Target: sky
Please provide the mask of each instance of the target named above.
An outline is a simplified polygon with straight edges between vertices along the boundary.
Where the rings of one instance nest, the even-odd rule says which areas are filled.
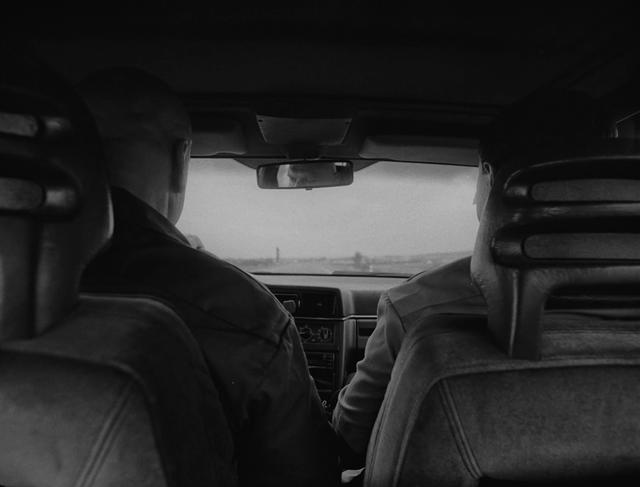
[[[378,163],[355,173],[353,185],[333,188],[268,190],[258,188],[255,171],[229,159],[191,159],[185,206],[178,227],[183,233],[197,235],[208,250],[222,258],[257,258],[274,257],[278,246],[282,258],[347,257],[359,252],[366,256],[405,255],[472,250],[478,225],[473,200],[478,168],[389,162]]]

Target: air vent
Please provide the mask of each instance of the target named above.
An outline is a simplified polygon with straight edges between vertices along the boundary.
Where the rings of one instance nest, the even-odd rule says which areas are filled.
[[[283,293],[277,292],[275,293],[274,293],[277,299],[282,302],[289,300],[295,301],[296,303],[300,300],[298,294],[290,293]]]
[[[293,316],[310,317],[317,317],[330,318],[340,316],[340,306],[339,295],[333,291],[304,291],[294,292],[276,291],[274,293],[278,300],[284,303],[295,302],[295,308],[292,312]]]
[[[285,307],[292,315],[296,314],[300,306],[300,300],[298,295],[296,294],[274,293],[276,297]]]

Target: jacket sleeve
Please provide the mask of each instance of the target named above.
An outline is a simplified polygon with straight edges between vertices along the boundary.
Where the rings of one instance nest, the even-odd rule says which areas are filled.
[[[357,369],[352,381],[341,390],[336,407],[333,413],[333,426],[338,434],[346,443],[357,457],[361,459],[363,466],[369,438],[386,390],[393,366],[405,334],[405,329],[399,316],[386,293],[381,296],[378,307],[378,322],[366,345],[364,357],[357,365]]]
[[[301,486],[322,487],[337,485],[339,480],[338,461],[335,434],[321,405],[317,391],[308,370],[306,359],[296,327],[290,322],[281,335],[280,345],[265,370],[262,382],[250,403],[249,417],[251,422],[245,430],[249,432],[242,442],[246,451],[240,453],[240,460],[250,464],[239,464],[241,485],[262,486]]]

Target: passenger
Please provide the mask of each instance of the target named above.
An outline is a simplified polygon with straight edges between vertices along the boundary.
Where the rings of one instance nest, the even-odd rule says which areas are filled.
[[[96,259],[85,274],[83,290],[91,292],[136,293],[152,296],[173,307],[186,323],[199,343],[210,369],[211,376],[219,392],[235,442],[233,456],[237,466],[240,485],[263,486],[326,486],[335,484],[337,477],[337,457],[334,434],[327,420],[308,370],[299,335],[291,317],[265,286],[229,263],[191,247],[187,239],[174,226],[182,211],[190,150],[190,122],[186,109],[166,85],[148,74],[137,70],[121,68],[98,72],[86,80],[79,87],[97,121],[107,159],[113,199],[115,228],[111,247]]]
[[[333,425],[340,439],[342,454],[346,464],[355,469],[364,465],[369,438],[386,390],[394,363],[405,335],[412,327],[421,325],[429,315],[445,312],[481,314],[486,312],[486,306],[480,293],[470,279],[470,256],[433,270],[426,271],[413,277],[407,282],[386,292],[381,296],[378,307],[378,323],[367,343],[363,360],[359,362],[353,380],[341,390],[333,416]],[[474,201],[478,218],[482,215],[499,163],[508,158],[526,154],[533,149],[558,140],[577,148],[594,138],[615,137],[615,126],[599,104],[586,95],[575,92],[545,92],[525,99],[509,108],[493,123],[481,142],[479,170]]]

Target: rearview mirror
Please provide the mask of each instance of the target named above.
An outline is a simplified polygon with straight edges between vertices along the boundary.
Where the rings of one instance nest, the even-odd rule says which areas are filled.
[[[353,181],[353,164],[349,161],[303,161],[301,162],[272,164],[259,166],[257,170],[258,187],[266,189],[279,189],[302,188],[308,189],[324,187],[330,187],[350,185]]]

